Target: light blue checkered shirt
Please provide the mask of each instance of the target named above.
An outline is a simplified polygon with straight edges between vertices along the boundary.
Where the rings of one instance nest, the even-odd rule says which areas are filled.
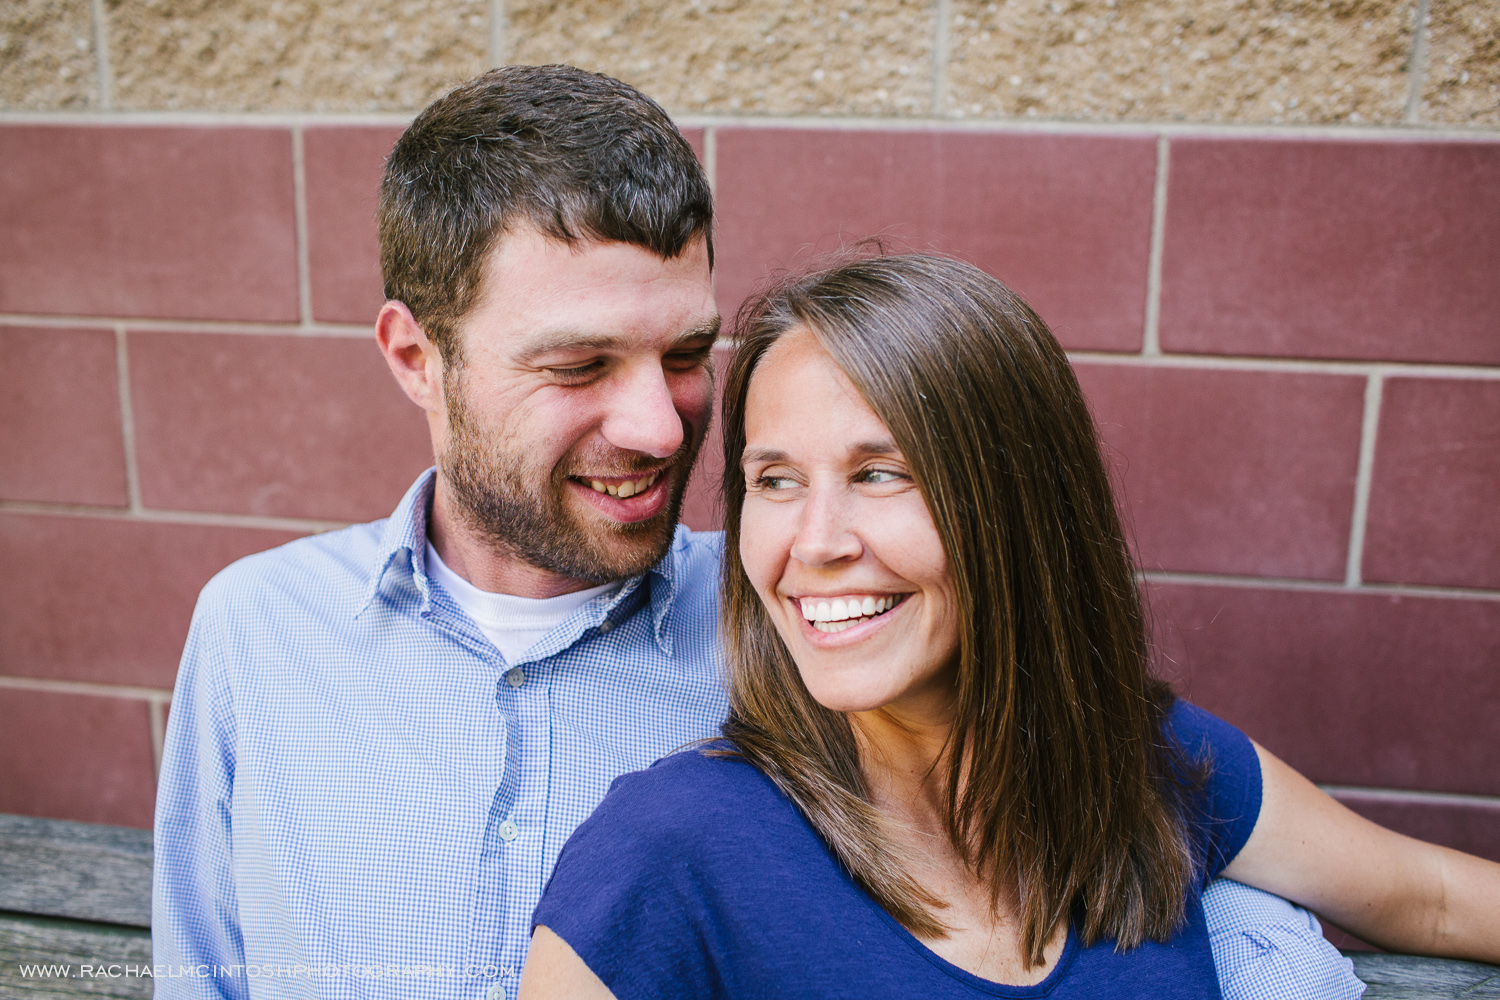
[[[390,519],[298,541],[238,562],[214,578],[199,600],[174,693],[158,791],[153,936],[157,997],[414,997],[512,1000],[529,941],[529,918],[562,845],[619,774],[642,768],[683,743],[716,734],[726,711],[716,628],[720,536],[679,529],[671,551],[659,566],[579,608],[516,662],[509,664],[425,570],[426,526],[433,481],[431,469],[415,483]],[[1298,991],[1299,978],[1254,976],[1291,949],[1304,966],[1320,938],[1305,922],[1278,920],[1293,929],[1280,947],[1229,947],[1221,981],[1287,982],[1286,991],[1239,994],[1248,1000],[1348,995]],[[1231,889],[1210,927],[1228,926],[1263,894],[1222,882]],[[1252,920],[1230,933],[1234,942],[1266,929]],[[515,666],[525,674],[518,686],[506,676]]]

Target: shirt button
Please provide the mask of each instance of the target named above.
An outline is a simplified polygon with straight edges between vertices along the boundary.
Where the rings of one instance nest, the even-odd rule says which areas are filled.
[[[485,994],[485,1000],[507,1000],[507,993],[503,984],[499,983],[495,983],[489,987]]]
[[[498,832],[503,841],[510,842],[518,836],[519,830],[516,824],[509,820],[505,820],[498,826]]]
[[[614,625],[610,620],[604,620],[598,627],[598,631],[602,634],[607,633],[613,629]]]
[[[520,667],[514,667],[506,673],[505,677],[510,686],[514,688],[519,688],[525,684],[525,675],[524,670]]]

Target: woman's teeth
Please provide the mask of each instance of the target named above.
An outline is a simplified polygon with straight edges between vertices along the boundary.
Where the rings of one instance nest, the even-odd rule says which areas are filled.
[[[887,595],[854,595],[830,600],[806,598],[800,600],[802,614],[817,630],[828,633],[840,632],[861,622],[893,608],[905,598],[906,594]]]
[[[646,477],[636,481],[628,481],[618,484],[606,484],[596,480],[591,480],[589,484],[593,490],[599,493],[618,497],[624,499],[643,492],[651,486],[660,477],[660,472],[655,472]]]

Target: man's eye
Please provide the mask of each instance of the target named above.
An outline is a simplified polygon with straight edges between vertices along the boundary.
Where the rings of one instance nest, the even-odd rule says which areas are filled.
[[[677,370],[687,370],[708,365],[711,359],[712,347],[708,346],[697,350],[676,352],[666,355],[665,361],[668,366]]]
[[[578,382],[585,381],[598,373],[603,367],[603,362],[596,360],[581,365],[564,367],[549,367],[545,370],[560,381],[567,382]]]
[[[908,477],[890,470],[873,468],[862,471],[858,477],[858,482],[869,484],[880,484],[905,480]]]
[[[795,485],[790,477],[770,475],[764,475],[756,478],[754,482],[755,488],[766,491],[773,491],[790,488]]]

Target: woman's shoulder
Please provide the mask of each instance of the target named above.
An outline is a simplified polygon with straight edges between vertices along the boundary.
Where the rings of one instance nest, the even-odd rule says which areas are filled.
[[[650,841],[689,838],[701,843],[703,838],[731,836],[753,819],[756,825],[764,824],[793,806],[760,770],[738,755],[728,741],[718,740],[674,752],[645,769],[623,775],[614,781],[601,803],[578,832],[586,835],[598,827],[607,827],[612,837],[628,836]]]
[[[1207,854],[1204,859],[1205,873],[1210,879],[1232,861],[1252,833],[1260,812],[1262,790],[1259,758],[1250,739],[1236,727],[1186,700],[1178,699],[1166,715],[1165,727],[1170,738],[1189,761],[1200,769],[1202,784],[1198,789],[1196,814],[1192,819]]]

